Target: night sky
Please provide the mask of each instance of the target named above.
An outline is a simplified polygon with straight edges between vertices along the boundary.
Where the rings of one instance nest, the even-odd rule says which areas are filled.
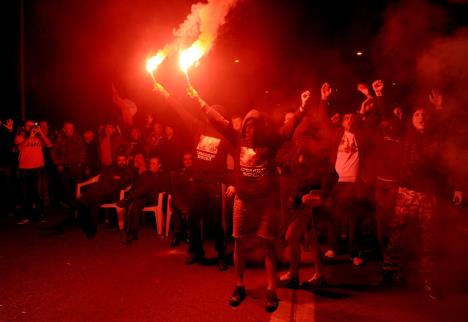
[[[466,80],[466,34],[459,30],[468,24],[467,1],[383,1],[367,0],[353,1],[243,0],[230,13],[213,49],[190,74],[194,85],[209,102],[223,104],[231,113],[242,112],[252,107],[287,109],[293,107],[301,90],[311,88],[318,94],[319,83],[327,80],[339,91],[337,105],[356,104],[355,87],[358,81],[370,82],[376,77],[384,79],[388,84],[395,83],[394,93],[404,92],[405,87],[438,85],[453,88],[451,84]],[[115,83],[122,95],[136,101],[141,113],[153,112],[160,117],[167,117],[167,108],[161,98],[151,91],[152,83],[144,68],[146,57],[172,39],[172,32],[186,17],[193,2],[177,0],[167,1],[145,0],[107,0],[93,1],[25,0],[27,118],[45,118],[58,125],[66,119],[75,120],[82,128],[96,125],[105,120],[114,120],[117,112],[111,101],[111,83]],[[3,105],[0,118],[20,117],[19,64],[19,1],[9,1],[2,5],[2,29],[4,45],[2,51]],[[438,43],[448,39],[448,44],[459,41],[457,54],[449,68],[456,69],[457,64],[462,64],[462,73],[446,75],[442,85],[432,79],[435,72],[420,81],[421,53],[434,51]],[[183,96],[185,83],[174,59],[168,59],[155,76],[176,96]],[[362,56],[355,55],[356,51],[364,51]]]

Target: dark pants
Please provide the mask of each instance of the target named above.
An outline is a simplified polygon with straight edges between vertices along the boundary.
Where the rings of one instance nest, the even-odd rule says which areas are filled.
[[[64,167],[63,171],[59,172],[60,180],[62,191],[62,199],[66,204],[71,205],[75,202],[75,191],[77,183],[82,182],[83,180],[83,172],[81,166],[72,166],[70,167]]]
[[[113,186],[107,185],[103,185],[99,183],[94,184],[90,185],[86,192],[84,193],[78,201],[78,207],[80,218],[81,223],[84,229],[86,230],[90,228],[92,229],[96,229],[98,223],[100,204],[112,202],[117,201],[120,189]]]
[[[36,168],[34,169],[19,169],[19,175],[21,184],[22,208],[22,214],[23,218],[36,219],[43,211],[43,202],[41,196],[41,185],[44,168]],[[35,208],[35,212],[33,215],[33,204]]]
[[[376,186],[376,192],[375,196],[376,200],[376,215],[377,233],[377,237],[379,242],[381,253],[383,254],[387,246],[390,234],[390,223],[394,213],[396,200],[398,189],[398,183],[394,181],[385,181],[377,179]]]
[[[219,184],[208,183],[199,181],[194,181],[191,186],[190,193],[190,202],[189,225],[190,238],[189,253],[193,254],[198,257],[204,257],[204,252],[202,242],[202,225],[212,227],[213,236],[215,240],[215,247],[219,258],[224,258],[224,232],[222,224],[222,214],[221,207],[222,203],[221,196],[221,185]]]
[[[407,246],[402,243],[402,235],[410,233],[413,240],[419,235],[419,242],[418,253],[420,256],[420,271],[425,278],[432,278],[435,272],[435,268],[437,249],[437,245],[440,244],[438,231],[440,227],[437,223],[435,210],[436,208],[436,198],[430,194],[418,192],[406,188],[400,187],[397,193],[394,216],[392,218],[390,225],[390,237],[384,257],[383,269],[389,271],[396,271],[400,269],[401,263],[400,257],[402,252],[403,246]],[[415,231],[410,223],[415,223],[416,229],[420,231]]]
[[[189,209],[189,202],[188,198],[185,198],[173,192],[172,197],[172,210],[173,208],[172,219],[173,231],[175,235],[184,236],[186,235],[188,227]]]
[[[363,196],[361,196],[362,188],[359,183],[338,182],[335,186],[332,195],[332,204],[331,215],[328,232],[328,238],[329,248],[336,252],[338,248],[338,242],[342,233],[346,234],[348,238],[348,252],[351,257],[359,256],[360,248],[359,242],[360,242],[359,235],[364,217]]]
[[[127,219],[128,231],[135,232],[139,231],[139,221],[144,207],[157,205],[157,193],[148,193],[146,196],[133,200],[131,205],[127,213]]]

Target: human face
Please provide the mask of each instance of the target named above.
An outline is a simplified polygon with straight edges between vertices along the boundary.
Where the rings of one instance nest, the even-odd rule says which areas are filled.
[[[74,125],[71,123],[65,123],[63,129],[64,134],[67,136],[72,136],[74,133]]]
[[[165,133],[168,138],[172,138],[172,137],[174,133],[174,131],[172,127],[170,126],[166,126],[165,129]]]
[[[161,124],[159,123],[155,123],[153,127],[153,129],[154,133],[158,136],[162,136],[163,130],[163,128]]]
[[[116,161],[117,165],[119,168],[123,168],[123,167],[127,166],[128,162],[128,161],[127,157],[123,156],[118,156]]]
[[[184,154],[183,158],[183,162],[184,168],[188,168],[192,167],[193,163],[192,155],[191,153],[188,153]]]
[[[46,135],[48,134],[49,130],[49,126],[47,122],[45,121],[41,121],[39,124],[40,127],[43,134]]]
[[[112,135],[115,131],[115,129],[113,125],[112,124],[108,124],[107,126],[106,124],[105,131],[106,135],[108,136]]]
[[[342,125],[345,131],[350,131],[351,128],[354,122],[354,114],[345,114],[342,121]]]
[[[91,131],[86,131],[83,136],[86,143],[89,143],[94,140],[95,134]]]
[[[32,129],[35,125],[36,124],[32,121],[26,121],[24,125],[24,129],[29,132],[29,131],[33,130]]]
[[[161,167],[161,164],[159,158],[151,158],[150,161],[149,166],[149,170],[153,173],[155,173],[159,171]]]
[[[294,115],[294,113],[289,113],[291,112],[287,113],[286,112],[284,119],[284,124],[288,123],[289,121],[293,119]]]
[[[421,109],[416,110],[413,114],[412,121],[413,127],[418,131],[423,133],[426,128],[426,124],[427,116],[425,110],[421,108]]]
[[[242,124],[242,119],[239,117],[233,117],[231,121],[233,129],[238,132],[240,132]]]
[[[141,137],[141,133],[139,129],[133,128],[131,131],[131,139],[136,141],[140,139]]]
[[[245,139],[248,145],[253,145],[253,144],[257,129],[256,123],[255,121],[251,119],[250,121],[249,119],[245,125]]]

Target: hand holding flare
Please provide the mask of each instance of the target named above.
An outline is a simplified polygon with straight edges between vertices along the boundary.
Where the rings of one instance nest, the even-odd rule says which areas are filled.
[[[166,98],[170,96],[169,92],[158,82],[156,80],[154,74],[155,71],[159,66],[165,59],[167,55],[165,51],[164,50],[160,50],[157,54],[151,57],[147,60],[146,67],[147,72],[151,75],[154,84],[153,91],[157,91],[161,94]]]
[[[187,93],[190,98],[195,99],[197,100],[200,106],[201,107],[203,108],[208,106],[208,105],[205,100],[202,99],[199,94],[194,87],[190,86],[187,89]]]

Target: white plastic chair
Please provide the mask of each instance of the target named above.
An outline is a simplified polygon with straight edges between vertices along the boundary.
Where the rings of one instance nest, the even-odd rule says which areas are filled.
[[[115,209],[117,214],[119,230],[124,230],[124,221],[126,209],[117,206],[117,202],[112,203],[101,204],[100,208],[105,209]],[[76,199],[80,198],[82,194],[82,188],[88,185],[98,182],[100,175],[98,175],[84,182],[77,184],[76,193]],[[120,190],[119,197],[119,202],[125,198],[125,194],[130,190],[132,186],[130,185],[124,189]]]
[[[165,235],[163,235],[164,229],[164,221],[163,202],[166,192],[162,192],[158,194],[158,198],[157,205],[153,206],[150,206],[143,208],[142,212],[151,212],[154,214],[157,232],[157,234],[163,237],[168,237],[170,224],[169,226],[172,215],[171,199],[171,195],[168,193],[166,220],[166,227]]]

